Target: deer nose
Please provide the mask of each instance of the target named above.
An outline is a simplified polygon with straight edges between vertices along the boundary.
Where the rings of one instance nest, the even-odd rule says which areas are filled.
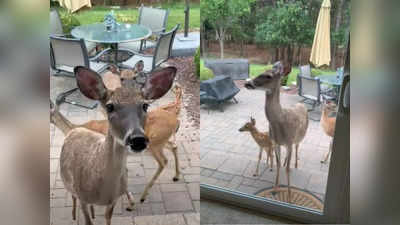
[[[129,145],[134,152],[140,152],[144,150],[147,146],[148,142],[148,138],[143,135],[130,135],[127,140],[127,145]]]
[[[244,85],[245,88],[250,89],[255,89],[255,88],[254,84],[252,80],[246,80],[245,84]]]

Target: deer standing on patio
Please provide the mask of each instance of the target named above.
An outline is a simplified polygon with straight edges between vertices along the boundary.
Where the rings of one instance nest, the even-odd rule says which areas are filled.
[[[283,65],[280,61],[274,64],[272,69],[266,71],[255,78],[246,82],[245,87],[249,89],[261,89],[265,90],[266,97],[265,98],[265,110],[266,116],[269,122],[269,133],[273,141],[277,162],[277,172],[275,184],[275,188],[279,185],[280,161],[280,146],[282,145],[286,146],[287,152],[287,158],[286,169],[288,186],[289,202],[291,197],[290,182],[290,164],[292,153],[293,145],[296,145],[296,169],[297,167],[297,153],[299,144],[303,139],[306,133],[308,126],[308,117],[307,110],[304,104],[298,103],[292,108],[282,108],[280,101],[280,83],[281,77],[286,76],[291,72],[291,65]]]
[[[333,103],[324,101],[322,105],[322,113],[320,123],[326,135],[327,135],[332,138],[329,145],[329,150],[325,157],[324,156],[324,160],[321,160],[321,163],[326,163],[332,151],[332,140],[335,132],[336,118],[337,117],[329,117],[329,114],[336,111],[336,105]]]
[[[242,126],[239,130],[240,132],[249,131],[251,135],[260,148],[256,170],[253,176],[258,176],[259,170],[259,165],[262,158],[262,154],[264,150],[265,151],[267,156],[267,166],[270,165],[270,171],[272,171],[273,167],[273,149],[272,142],[269,137],[268,132],[260,132],[256,127],[256,123],[255,119],[251,117],[249,122],[248,122]]]
[[[149,145],[149,140],[144,130],[147,115],[148,101],[162,97],[166,93],[165,86],[171,87],[173,78],[176,73],[176,67],[168,67],[154,73],[151,79],[147,80],[142,90],[138,91],[133,91],[123,86],[112,91],[106,89],[100,75],[93,71],[82,66],[74,67],[74,71],[80,91],[88,98],[100,101],[101,105],[107,110],[108,129],[107,136],[82,127],[72,129],[66,134],[60,158],[60,174],[66,189],[72,194],[74,207],[76,203],[76,198],[80,200],[86,225],[93,225],[88,212],[87,205],[106,205],[106,224],[110,225],[114,206],[120,196],[127,194],[127,177],[126,162],[127,154],[142,152]],[[164,119],[165,127],[174,120]],[[129,194],[128,199],[133,205],[133,200]],[[171,82],[165,84],[166,80]]]

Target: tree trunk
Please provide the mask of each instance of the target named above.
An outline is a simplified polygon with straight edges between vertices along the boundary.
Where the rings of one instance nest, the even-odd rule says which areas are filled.
[[[206,49],[205,42],[205,34],[204,36],[205,30],[204,23],[201,24],[200,37],[200,42],[201,40],[200,47],[200,53],[202,57],[205,57],[206,56],[206,52],[205,47]]]
[[[344,0],[339,0],[339,4],[337,9],[335,25],[335,32],[337,33],[339,31],[342,19],[342,13],[344,4]],[[336,69],[336,58],[337,48],[337,44],[336,42],[333,46],[332,57],[331,63],[331,67],[332,69]]]
[[[225,30],[223,28],[219,28],[219,36],[220,52],[220,58],[223,59],[224,57],[224,44],[225,34]]]

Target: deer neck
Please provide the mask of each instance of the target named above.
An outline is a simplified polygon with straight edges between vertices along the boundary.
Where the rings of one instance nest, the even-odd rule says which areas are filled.
[[[107,162],[108,167],[112,168],[111,172],[117,172],[122,170],[125,168],[127,155],[126,150],[126,146],[119,142],[111,133],[110,128],[109,129],[105,138],[105,140],[102,144],[107,156]]]
[[[275,88],[277,89],[275,90],[271,93],[266,92],[265,103],[265,110],[266,116],[269,122],[275,122],[280,121],[280,119],[282,115],[282,108],[280,104],[280,92],[279,88]]]
[[[51,122],[58,128],[62,131],[65,136],[70,130],[71,130],[77,127],[76,125],[72,123],[58,111],[55,112],[55,113],[51,115]]]
[[[251,130],[249,130],[252,136],[255,140],[258,140],[258,136],[260,132],[259,133],[258,129],[254,126],[249,129]]]

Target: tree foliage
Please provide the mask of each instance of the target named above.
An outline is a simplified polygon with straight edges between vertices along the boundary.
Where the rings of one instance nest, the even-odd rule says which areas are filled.
[[[293,2],[285,3],[282,1],[278,1],[274,10],[269,10],[269,13],[265,15],[264,22],[260,23],[256,26],[256,34],[255,38],[257,42],[277,47],[283,47],[297,45],[308,45],[312,43],[314,32],[314,28],[312,25],[312,21],[308,11],[304,9],[304,6],[299,2]]]

